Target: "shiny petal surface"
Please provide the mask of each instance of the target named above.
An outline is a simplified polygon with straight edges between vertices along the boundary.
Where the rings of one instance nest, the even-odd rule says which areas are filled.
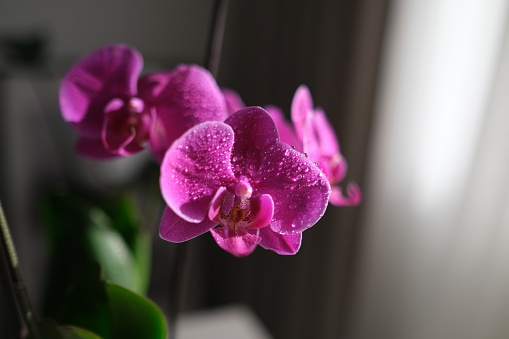
[[[298,252],[300,248],[302,239],[302,233],[291,234],[287,235],[279,234],[275,232],[269,228],[260,229],[259,235],[261,239],[259,245],[266,249],[272,250],[279,254],[286,255],[292,255]]]
[[[323,215],[327,206],[331,190],[329,181],[321,170],[302,153],[295,150],[288,144],[277,142],[268,149],[264,151],[258,174],[252,178],[252,182],[257,183],[255,187],[258,192],[270,195],[274,201],[274,216],[270,226],[274,232],[284,234],[293,234],[301,232],[315,224]]]
[[[114,45],[98,49],[77,62],[62,80],[59,97],[61,110],[65,120],[71,123],[78,132],[89,139],[99,138],[103,122],[103,109],[112,98],[120,98],[125,99],[136,94],[136,84],[138,76],[143,66],[143,60],[140,54],[134,49],[124,45]]]
[[[232,167],[237,177],[244,176],[254,176],[258,174],[260,170],[261,163],[263,159],[263,151],[271,147],[279,138],[277,129],[273,120],[267,112],[260,107],[249,107],[238,111],[226,119],[225,123],[231,126],[235,134],[235,142],[232,154]]]
[[[304,126],[308,118],[308,115],[312,113],[313,109],[313,103],[311,95],[309,90],[307,86],[301,85],[297,89],[292,101],[291,108],[291,118],[294,125],[297,136],[302,140],[303,136]]]
[[[173,71],[168,73],[148,75],[140,79],[139,84],[140,97],[149,105],[155,107],[157,118],[156,128],[150,139],[151,150],[157,160],[161,161],[166,151],[172,143],[186,131],[199,123],[207,121],[223,121],[228,114],[224,97],[215,80],[207,70],[197,65],[180,65]]]
[[[175,214],[170,208],[166,207],[160,225],[160,237],[168,241],[177,243],[186,241],[198,236],[206,232],[216,225],[215,223],[205,218],[201,223],[191,223],[186,221]]]
[[[240,96],[237,92],[231,89],[229,89],[223,88],[222,91],[225,99],[227,110],[229,114],[230,115],[241,109],[246,107],[246,106]]]
[[[232,163],[234,172],[237,177],[244,175],[249,177],[254,189],[254,194],[267,194],[271,196],[274,202],[274,215],[270,227],[276,232],[286,234],[301,232],[315,224],[321,217],[326,209],[330,193],[330,186],[328,180],[320,169],[302,153],[297,151],[287,144],[278,141],[278,133],[273,119],[260,107],[250,107],[239,111],[228,118],[225,123],[230,125],[234,131],[236,138],[232,154]]]
[[[237,257],[241,257],[246,256],[252,253],[261,239],[257,234],[253,234],[246,232],[233,236],[229,234],[230,230],[226,227],[218,227],[210,230],[213,237],[217,244],[223,249]]]
[[[332,186],[332,192],[330,198],[330,203],[336,206],[355,206],[359,205],[362,200],[362,192],[357,184],[352,183],[347,186],[346,196],[343,194],[342,189],[338,186]]]
[[[234,137],[232,129],[228,125],[218,122],[205,122],[187,131],[183,136],[175,141],[167,152],[161,165],[161,174],[160,185],[163,196],[168,206],[178,215],[187,221],[197,223],[202,221],[207,215],[210,202],[220,187],[228,187],[235,179],[230,166],[230,158]]]

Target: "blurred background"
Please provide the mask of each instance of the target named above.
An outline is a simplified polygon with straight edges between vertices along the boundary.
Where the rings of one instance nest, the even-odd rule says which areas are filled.
[[[218,84],[238,91],[248,105],[276,104],[289,114],[293,93],[301,83],[309,86],[316,105],[324,108],[336,130],[350,168],[345,183],[356,180],[364,192],[364,201],[358,208],[329,207],[323,219],[305,233],[299,254],[288,258],[259,248],[250,257],[238,259],[219,249],[210,236],[203,235],[191,243],[189,278],[183,298],[187,312],[235,304],[246,305],[274,338],[350,338],[354,339],[509,338],[509,155],[509,2],[502,0],[374,0],[248,1],[238,0],[229,2]],[[179,63],[204,63],[213,11],[213,1],[145,1],[123,0],[76,2],[48,0],[43,2],[1,1],[0,9],[0,197],[12,229],[28,290],[36,307],[40,304],[40,289],[45,273],[46,247],[38,207],[48,190],[69,179],[105,194],[124,189],[154,165],[148,154],[106,163],[90,161],[73,154],[74,132],[61,119],[58,104],[59,80],[76,60],[100,46],[122,42],[136,47],[144,56],[146,71],[172,68]],[[153,262],[149,296],[165,309],[170,277],[169,266],[177,246],[158,239],[156,221],[147,223],[153,232]]]

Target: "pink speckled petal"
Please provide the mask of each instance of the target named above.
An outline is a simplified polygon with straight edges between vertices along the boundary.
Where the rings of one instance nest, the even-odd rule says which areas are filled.
[[[200,235],[206,232],[216,225],[215,223],[205,218],[201,223],[191,223],[186,221],[175,214],[170,208],[166,207],[160,225],[160,236],[161,238],[171,242],[184,242]]]
[[[157,160],[161,161],[166,151],[172,143],[186,131],[199,123],[207,121],[223,121],[228,114],[224,97],[215,80],[207,70],[197,65],[180,65],[173,71],[169,73],[158,73],[146,76],[140,79],[139,84],[140,97],[149,105],[155,107],[157,116],[156,127],[150,138],[151,150]]]
[[[260,107],[248,107],[238,111],[226,119],[225,123],[231,126],[235,134],[235,142],[232,154],[232,167],[237,177],[244,175],[254,176],[258,173],[263,156],[263,151],[268,148],[277,141],[279,137],[277,129],[273,120],[267,112]]]
[[[279,254],[286,255],[292,255],[298,252],[300,248],[302,239],[302,233],[299,233],[287,235],[279,234],[275,232],[270,228],[264,228],[260,230],[259,235],[261,239],[259,245],[266,249],[272,250]]]
[[[210,230],[213,237],[218,245],[223,249],[227,251],[237,257],[241,257],[246,256],[252,253],[261,239],[257,234],[253,234],[246,232],[240,232],[236,235],[228,234],[232,231],[225,227],[218,227]]]
[[[112,98],[120,98],[125,99],[136,94],[136,86],[137,78],[143,66],[143,60],[140,54],[133,48],[123,45],[112,45],[97,50],[78,61],[62,80],[59,97],[60,105],[64,119],[72,124],[75,129],[86,138],[93,139],[99,137],[103,123],[103,109]]]
[[[229,115],[230,115],[241,109],[246,107],[246,106],[240,96],[237,92],[231,89],[229,89],[223,88],[222,91],[225,99],[226,105]]]
[[[271,196],[274,201],[275,209],[271,227],[273,231],[283,234],[293,234],[301,232],[315,224],[323,216],[328,203],[331,190],[329,182],[323,172],[303,154],[295,150],[286,144],[278,142],[264,152],[258,175],[251,179],[258,182],[257,190]]]
[[[163,197],[170,208],[179,216],[189,222],[199,223],[207,216],[210,202],[220,187],[228,187],[235,179],[230,166],[230,159],[234,138],[233,132],[229,125],[219,122],[204,122],[187,131],[183,136],[175,141],[169,149],[161,164],[161,172],[160,185]]]
[[[294,125],[297,136],[302,140],[303,138],[304,126],[306,122],[308,115],[312,113],[313,109],[313,103],[311,95],[309,90],[306,85],[299,86],[294,95],[291,106],[291,118]]]
[[[324,213],[329,199],[330,191],[329,181],[320,169],[303,154],[293,149],[290,145],[278,141],[278,134],[273,120],[267,112],[258,107],[251,107],[241,110],[230,116],[225,122],[231,126],[235,133],[235,142],[232,154],[232,164],[233,170],[237,177],[244,175],[249,177],[252,182],[256,182],[256,193],[270,195],[274,202],[274,215],[270,226],[275,232],[287,234],[301,232],[316,223]]]
[[[302,142],[298,139],[294,129],[292,125],[285,119],[284,115],[280,109],[274,106],[268,106],[264,108],[271,116],[276,124],[281,141],[290,145],[294,146],[297,151],[303,151]]]
[[[362,192],[359,187],[356,183],[350,183],[347,187],[346,196],[343,195],[342,189],[338,186],[332,186],[332,192],[330,198],[330,203],[336,206],[355,206],[359,205],[362,200]]]

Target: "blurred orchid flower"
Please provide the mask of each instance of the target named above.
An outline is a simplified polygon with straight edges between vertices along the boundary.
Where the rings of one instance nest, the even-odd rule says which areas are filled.
[[[339,206],[354,206],[359,204],[362,199],[362,192],[356,183],[352,183],[347,186],[346,197],[343,193],[341,188],[338,184],[344,179],[347,171],[347,163],[340,151],[339,143],[333,128],[329,122],[323,110],[314,108],[312,98],[309,89],[302,84],[297,90],[294,96],[291,107],[291,116],[297,137],[302,143],[295,147],[302,147],[302,151],[308,155],[310,160],[317,163],[324,172],[332,186],[332,193],[329,201],[334,205]]]
[[[233,114],[223,122],[205,122],[195,126],[174,142],[166,154],[161,166],[161,190],[167,206],[161,222],[160,235],[163,239],[173,242],[183,242],[210,231],[220,247],[236,256],[249,255],[258,245],[281,254],[295,254],[300,248],[302,232],[316,223],[324,213],[328,203],[330,192],[330,185],[323,172],[303,154],[294,150],[290,145],[281,142],[273,120],[266,111],[258,107],[248,107]]]
[[[208,71],[196,65],[182,65],[170,72],[162,72],[149,75],[138,79],[144,63],[142,57],[134,48],[120,44],[103,47],[89,54],[77,62],[65,76],[60,87],[60,106],[64,119],[70,123],[78,133],[76,148],[80,154],[94,158],[110,158],[118,156],[130,156],[144,149],[148,142],[155,158],[161,161],[166,150],[174,140],[190,127],[203,121],[212,120],[223,120],[227,115],[224,98],[215,81]]]

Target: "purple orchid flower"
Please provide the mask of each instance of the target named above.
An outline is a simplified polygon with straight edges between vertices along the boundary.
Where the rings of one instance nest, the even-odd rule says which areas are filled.
[[[340,206],[356,206],[362,201],[362,192],[356,183],[351,183],[347,186],[346,197],[343,193],[341,188],[338,184],[344,179],[347,171],[347,163],[340,151],[338,140],[333,128],[329,122],[323,110],[314,108],[312,98],[309,89],[302,84],[297,90],[294,96],[291,107],[291,115],[297,137],[302,143],[302,151],[308,154],[310,160],[316,162],[326,175],[332,187],[332,191],[330,201],[333,205]]]
[[[290,145],[280,142],[274,121],[266,111],[258,107],[250,107],[238,111],[222,122],[205,122],[195,126],[174,142],[167,152],[161,166],[161,190],[167,206],[161,222],[160,235],[163,239],[173,242],[183,242],[209,231],[220,247],[236,256],[249,255],[258,245],[281,254],[295,254],[300,248],[302,232],[316,223],[324,213],[328,203],[331,186],[322,171],[300,152],[295,151]]]
[[[134,48],[119,44],[98,49],[76,63],[63,79],[60,90],[60,105],[64,119],[70,123],[78,133],[76,148],[79,154],[98,159],[132,155],[143,150],[148,143],[154,156],[160,161],[169,145],[188,128],[198,123],[209,120],[223,120],[227,113],[223,95],[209,72],[199,66],[191,65],[181,65],[171,72],[157,73],[138,79],[144,63],[142,57]]]
[[[326,175],[332,187],[332,191],[330,199],[331,204],[338,206],[356,206],[362,201],[362,192],[356,183],[348,184],[345,197],[339,184],[345,177],[347,170],[347,163],[340,151],[338,139],[323,110],[314,108],[312,98],[308,88],[302,84],[297,90],[292,101],[291,114],[293,125],[286,120],[282,111],[274,106],[264,107],[274,120],[278,129],[281,141],[294,146],[297,151],[306,153],[311,161],[316,162]],[[222,89],[230,115],[245,105],[238,93],[230,89]]]

